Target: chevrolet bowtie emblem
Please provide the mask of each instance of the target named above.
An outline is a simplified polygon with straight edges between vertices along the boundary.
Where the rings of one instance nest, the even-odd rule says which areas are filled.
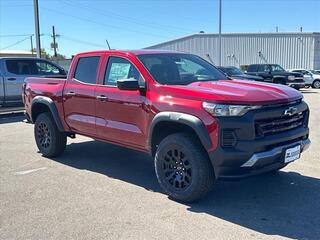
[[[291,107],[289,108],[284,111],[284,115],[287,116],[291,116],[295,114],[296,114],[297,110],[297,108],[295,107]]]

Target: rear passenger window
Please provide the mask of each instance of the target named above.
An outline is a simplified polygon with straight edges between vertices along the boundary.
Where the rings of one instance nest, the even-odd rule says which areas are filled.
[[[258,72],[258,65],[251,65],[249,66],[248,67],[247,72]]]
[[[78,63],[75,72],[74,77],[75,79],[85,83],[94,84],[96,84],[96,81],[98,66],[100,58],[99,56],[95,56],[91,57],[83,57],[78,60]]]
[[[258,71],[261,72],[269,72],[270,70],[268,65],[261,65],[260,64],[259,69]]]
[[[19,75],[33,75],[38,74],[37,68],[34,61],[27,59],[25,60],[6,60],[6,65],[8,72]]]

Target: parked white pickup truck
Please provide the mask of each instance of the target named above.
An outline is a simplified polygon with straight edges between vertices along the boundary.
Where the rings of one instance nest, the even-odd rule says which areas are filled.
[[[307,86],[319,89],[320,87],[320,74],[319,72],[314,70],[298,69],[291,69],[290,72],[298,72],[303,74],[304,75],[304,79],[306,86]]]
[[[66,71],[59,66],[47,60],[35,58],[23,58],[1,57],[0,60],[0,106],[22,104],[22,86],[24,81],[26,77],[58,77],[56,78],[66,77]]]

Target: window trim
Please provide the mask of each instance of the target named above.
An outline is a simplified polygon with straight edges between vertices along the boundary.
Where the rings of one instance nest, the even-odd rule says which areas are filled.
[[[87,56],[79,56],[79,59],[78,57],[76,65],[75,67],[71,78],[72,80],[85,85],[92,85],[90,86],[95,85],[96,87],[98,81],[99,73],[99,69],[101,62],[101,60],[103,56],[101,55],[91,55]],[[85,58],[89,58],[92,57],[99,57],[99,60],[97,66],[96,72],[96,76],[95,83],[90,83],[84,82],[76,78],[75,77],[76,72],[78,65],[80,61],[80,59]]]
[[[121,58],[126,60],[136,68],[136,69],[139,73],[139,74],[143,80],[145,87],[146,89],[146,81],[145,79],[138,68],[137,67],[131,60],[126,57],[112,54],[108,55],[107,56],[107,60],[105,66],[102,82],[102,84],[97,84],[100,86],[111,87],[118,88],[117,85],[113,85],[105,84],[105,80],[107,72],[109,62],[111,57]]]

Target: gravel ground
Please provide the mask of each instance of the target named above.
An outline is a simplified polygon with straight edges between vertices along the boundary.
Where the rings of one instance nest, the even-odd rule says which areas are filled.
[[[213,190],[206,198],[196,204],[183,204],[172,201],[161,190],[157,182],[151,159],[145,154],[102,143],[80,136],[75,139],[68,139],[68,146],[63,156],[55,159],[44,158],[38,153],[33,137],[33,126],[22,122],[22,117],[0,118],[0,239],[176,239],[311,239],[320,240],[320,160],[315,150],[320,147],[320,90],[309,89],[303,91],[305,99],[311,110],[310,125],[312,145],[302,158],[291,164],[277,174],[271,174],[234,181],[218,181]]]

